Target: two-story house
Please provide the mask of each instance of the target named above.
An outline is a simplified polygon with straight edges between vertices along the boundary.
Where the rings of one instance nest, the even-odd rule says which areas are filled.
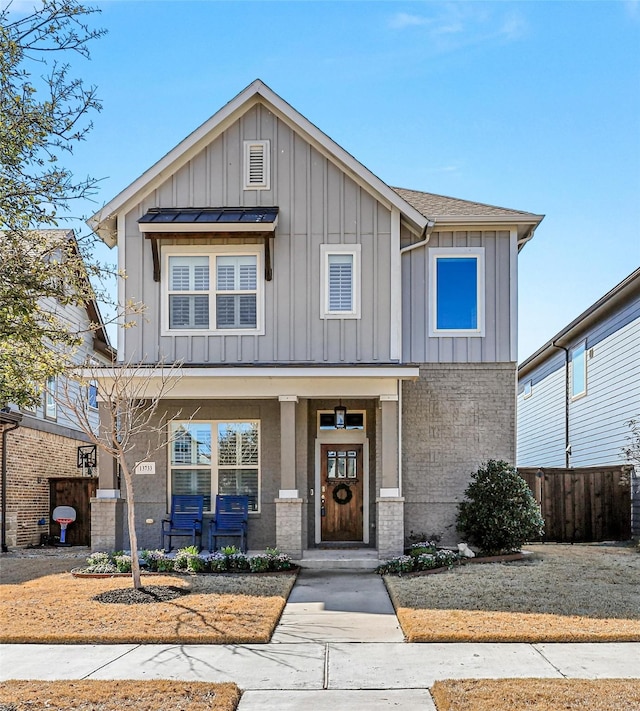
[[[67,543],[77,545],[90,545],[90,498],[95,494],[96,484],[93,448],[71,414],[59,406],[57,393],[67,390],[72,399],[80,386],[73,380],[61,375],[49,378],[44,385],[41,401],[31,409],[20,410],[9,403],[2,403],[6,411],[0,414],[0,455],[2,459],[3,493],[1,519],[3,548],[39,544],[43,535],[60,535],[60,526],[51,520],[51,513],[56,505],[70,505],[76,509],[77,520],[68,530]],[[48,298],[43,305],[82,340],[73,353],[72,360],[79,365],[90,363],[106,365],[113,362],[114,354],[96,299],[91,299],[83,304],[59,304]],[[89,383],[87,392],[91,407],[90,419],[98,426],[97,389]],[[73,230],[48,230],[57,240],[76,243]]]
[[[135,482],[140,546],[160,546],[160,524],[173,493],[201,493],[209,510],[217,493],[247,493],[250,498],[249,547],[276,546],[296,557],[317,546],[358,546],[376,548],[381,559],[402,552],[405,536],[413,532],[454,541],[456,508],[472,473],[488,457],[515,461],[515,412],[518,254],[543,218],[539,215],[388,186],[258,79],[245,89],[97,213],[89,223],[107,244],[118,248],[118,263],[128,276],[120,285],[119,301],[142,301],[148,309],[135,328],[120,331],[118,350],[121,363],[183,362],[182,375],[165,404],[169,415],[179,411],[183,420],[172,423],[172,443]],[[114,547],[122,543],[122,518],[110,500],[94,502],[112,512]],[[100,470],[100,487],[108,492],[116,487],[110,466]]]
[[[612,466],[628,463],[623,452],[630,436],[629,421],[640,418],[640,267],[599,299],[523,362],[518,368],[518,434],[517,463],[521,467],[574,468]],[[632,533],[640,535],[640,470],[633,480],[631,489],[633,498]]]

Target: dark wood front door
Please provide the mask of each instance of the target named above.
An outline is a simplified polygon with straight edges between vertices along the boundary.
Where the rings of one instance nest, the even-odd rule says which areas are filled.
[[[363,541],[363,445],[340,444],[323,445],[321,447],[321,541]]]
[[[60,537],[60,525],[54,522],[51,518],[54,508],[64,505],[73,507],[76,512],[76,521],[68,525],[66,533],[66,543],[70,545],[91,546],[91,524],[90,499],[96,495],[97,479],[85,477],[72,477],[68,478],[50,479],[50,530],[52,535]]]

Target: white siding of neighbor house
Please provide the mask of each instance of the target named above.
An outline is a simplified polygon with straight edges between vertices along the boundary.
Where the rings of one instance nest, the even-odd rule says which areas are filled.
[[[265,106],[258,103],[127,214],[124,223],[126,246],[126,298],[145,302],[145,317],[137,319],[137,327],[120,333],[125,339],[124,358],[152,362],[163,358],[169,361],[182,360],[186,363],[223,363],[236,364],[282,362],[319,363],[362,363],[393,362],[391,298],[391,268],[393,250],[400,247],[391,240],[391,209],[381,203]],[[163,284],[154,282],[150,244],[139,231],[137,220],[151,208],[249,206],[279,206],[279,217],[275,235],[271,242],[273,280],[265,283],[265,326],[263,335],[161,335]],[[361,244],[361,319],[320,319],[320,244]],[[270,140],[271,181],[269,190],[243,190],[243,144],[244,140]],[[202,240],[180,240],[180,244],[203,244]],[[162,240],[162,247],[176,243],[171,238]],[[263,239],[249,238],[242,241],[263,243]]]
[[[587,375],[587,394],[570,402],[569,409],[570,422],[569,439],[572,448],[570,465],[576,467],[620,464],[626,461],[621,450],[629,434],[628,419],[640,417],[640,297],[625,306],[573,340],[572,347],[586,339]],[[558,368],[549,373],[549,362],[520,379],[518,399],[518,464],[522,466],[564,466],[564,352],[559,351],[559,359],[554,355],[553,364]],[[522,392],[524,383],[533,379],[533,395],[525,400]]]
[[[402,258],[403,318],[403,358],[406,362],[457,363],[507,362],[514,361],[513,345],[517,325],[512,313],[512,300],[514,292],[511,282],[517,272],[517,265],[511,263],[518,253],[512,247],[512,236],[509,230],[457,230],[433,233],[427,245],[405,253]],[[429,249],[435,247],[483,247],[485,251],[485,274],[484,283],[485,305],[485,335],[481,337],[428,337],[431,314],[429,306]]]
[[[45,302],[44,308],[56,313],[59,317],[69,328],[71,332],[79,333],[82,338],[82,344],[74,351],[73,362],[79,365],[85,363],[90,359],[94,359],[103,364],[109,363],[103,355],[96,353],[93,346],[94,336],[90,328],[90,323],[87,311],[84,307],[73,305],[60,306],[50,302]],[[74,418],[58,404],[55,421],[45,416],[45,395],[44,392],[34,412],[24,411],[27,418],[34,417],[39,420],[45,420],[49,422],[54,422],[57,426],[78,431],[78,426]],[[81,386],[74,380],[59,376],[58,381],[58,389],[67,388],[71,399],[77,395]],[[96,408],[92,423],[95,428],[98,424],[98,413]]]

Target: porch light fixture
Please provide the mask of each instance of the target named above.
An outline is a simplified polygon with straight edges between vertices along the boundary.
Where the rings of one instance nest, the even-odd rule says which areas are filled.
[[[346,418],[347,408],[341,404],[334,408],[334,425],[336,429],[344,429],[346,426]]]

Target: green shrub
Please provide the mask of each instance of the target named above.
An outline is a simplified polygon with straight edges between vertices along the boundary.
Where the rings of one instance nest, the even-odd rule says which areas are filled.
[[[262,554],[252,556],[249,560],[250,571],[253,573],[257,573],[268,572],[270,568],[271,562],[269,556]]]
[[[118,568],[111,554],[104,552],[94,552],[86,560],[87,566],[84,570],[84,572],[91,573],[114,573],[118,572]]]
[[[457,528],[470,542],[479,547],[482,552],[492,555],[519,550],[525,542],[539,537],[543,534],[544,523],[538,506],[526,482],[518,474],[515,468],[503,461],[490,460],[472,475],[472,480],[465,492],[466,500],[458,504]]]
[[[196,573],[203,572],[207,566],[206,562],[199,556],[197,547],[193,546],[189,546],[178,550],[174,560],[173,569],[177,572]]]
[[[132,568],[132,560],[131,556],[123,553],[114,554],[113,559],[119,573],[130,573]]]

